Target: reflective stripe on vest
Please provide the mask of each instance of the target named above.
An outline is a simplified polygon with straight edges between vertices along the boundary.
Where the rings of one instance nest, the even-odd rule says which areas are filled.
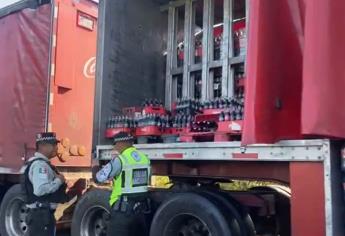
[[[121,159],[122,169],[121,174],[114,179],[113,186],[113,190],[110,199],[110,204],[111,206],[119,199],[122,194],[144,193],[148,191],[148,187],[150,180],[150,161],[145,155],[138,151],[133,147],[126,149],[119,157],[120,161]]]

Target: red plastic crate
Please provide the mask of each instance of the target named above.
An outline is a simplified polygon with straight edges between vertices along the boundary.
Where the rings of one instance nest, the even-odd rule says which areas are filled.
[[[204,108],[202,116],[203,115],[218,115],[225,109],[205,109]]]
[[[146,126],[144,127],[140,127],[136,128],[135,135],[138,136],[160,136],[162,133],[159,127],[155,126]]]
[[[217,132],[227,133],[232,134],[240,134],[242,132],[243,126],[243,121],[241,120],[238,120],[234,121],[226,121],[218,122],[218,127]]]
[[[196,122],[209,121],[216,121],[216,123],[219,119],[220,112],[218,113],[210,114],[212,113],[204,114],[199,114],[195,116],[195,120]],[[211,109],[214,110],[224,111],[224,109]]]
[[[146,107],[142,110],[143,114],[151,114],[166,115],[167,113],[164,107],[155,107],[149,106],[147,107]]]
[[[109,128],[107,129],[106,129],[105,133],[105,137],[108,138],[112,138],[117,134],[120,132],[132,133],[132,129],[128,128]]]

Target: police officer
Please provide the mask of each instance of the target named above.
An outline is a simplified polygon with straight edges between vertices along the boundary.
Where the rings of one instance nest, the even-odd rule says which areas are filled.
[[[33,157],[29,159],[26,163],[22,184],[27,198],[27,206],[29,210],[27,218],[28,230],[28,236],[51,236],[55,235],[55,223],[54,212],[58,203],[62,203],[68,201],[68,197],[66,193],[66,187],[64,175],[59,174],[55,167],[51,165],[50,160],[57,155],[57,145],[59,141],[56,138],[56,134],[51,132],[37,134],[36,141],[36,152]]]
[[[126,132],[121,132],[114,136],[114,151],[119,154],[100,170],[96,166],[93,170],[95,181],[99,183],[105,182],[109,180],[113,180],[113,188],[109,202],[111,207],[111,214],[107,229],[107,236],[145,236],[148,232],[145,221],[145,214],[149,212],[150,205],[147,196],[148,187],[150,178],[150,162],[147,156],[137,150],[133,145],[134,138]]]

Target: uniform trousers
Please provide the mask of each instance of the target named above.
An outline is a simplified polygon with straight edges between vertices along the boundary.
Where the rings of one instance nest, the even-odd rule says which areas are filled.
[[[48,207],[36,207],[38,208],[33,208],[29,210],[26,221],[28,225],[28,229],[26,234],[24,235],[27,236],[53,236],[55,235],[56,227],[56,221],[54,215],[54,210],[53,210]]]
[[[147,218],[147,214],[141,211],[134,210],[135,206],[138,202],[134,200],[129,200],[124,207],[122,199],[115,203],[111,210],[110,218],[108,223],[107,230],[107,236],[148,236]]]

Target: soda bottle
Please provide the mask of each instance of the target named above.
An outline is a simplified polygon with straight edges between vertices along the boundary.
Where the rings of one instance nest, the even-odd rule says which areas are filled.
[[[214,104],[213,100],[210,100],[209,103],[209,107],[207,108],[212,109],[214,108]]]
[[[152,122],[151,121],[151,114],[147,114],[146,117],[144,126],[150,126]]]
[[[157,122],[157,126],[160,128],[162,128],[162,120],[160,116],[157,116],[158,121]]]
[[[171,127],[177,128],[176,125],[176,117],[172,117],[171,120]]]
[[[218,109],[220,108],[220,102],[219,98],[216,98],[215,101],[215,108]]]
[[[203,109],[208,109],[208,104],[206,99],[204,102],[203,100],[203,106],[202,104]]]
[[[132,118],[128,118],[128,126],[129,128],[133,128],[133,122]]]
[[[195,132],[196,128],[196,123],[193,121],[191,125],[191,132]]]
[[[131,121],[130,117],[127,116],[127,123],[126,121],[127,125],[127,128],[131,128]]]
[[[115,128],[119,128],[120,127],[121,117],[119,116],[117,116],[116,125],[115,123]]]
[[[181,118],[181,128],[185,128],[186,124],[185,120],[185,116],[184,114]]]
[[[218,108],[221,109],[225,108],[223,106],[223,99],[225,98],[219,98]]]
[[[219,116],[219,121],[222,122],[225,120],[225,116],[224,112],[221,112]]]
[[[187,117],[186,128],[190,128],[191,124],[191,118],[192,120],[191,115],[190,115]]]
[[[236,115],[235,119],[237,120],[241,120],[241,114],[240,109],[237,109],[236,111]]]
[[[108,117],[106,124],[106,127],[107,129],[110,128],[111,121],[111,117]]]
[[[120,128],[124,128],[125,126],[125,116],[122,116],[121,119]]]
[[[234,121],[236,118],[236,112],[237,111],[233,110],[230,115],[230,120]]]
[[[112,128],[113,117],[110,116],[108,119],[106,126],[108,128]]]
[[[140,116],[138,116],[134,118],[134,122],[136,127],[140,127]]]
[[[111,128],[112,118],[113,117],[108,117],[107,123],[106,124],[106,128]]]
[[[212,123],[209,121],[205,121],[205,127],[208,128],[208,129],[213,127]]]
[[[138,118],[138,127],[143,127],[143,117],[141,114]]]
[[[151,126],[155,124],[154,118],[152,114],[150,114],[149,117],[148,125]]]
[[[171,123],[170,122],[170,118],[167,114],[165,117],[165,128],[170,128],[171,127],[170,125]]]
[[[176,118],[176,126],[177,128],[181,128],[180,125],[180,118],[181,114],[179,114]]]
[[[138,122],[138,120],[134,119],[134,128],[135,128],[139,127]]]
[[[155,118],[153,114],[150,114],[149,125],[150,126],[154,126],[155,124]],[[151,103],[152,105],[154,104],[152,103]]]
[[[225,101],[225,108],[230,108],[230,102],[229,98],[226,98]]]
[[[120,128],[121,117],[117,116],[116,125],[115,123],[115,128]]]
[[[168,127],[169,125],[169,121],[170,117],[167,115],[166,115],[164,120],[165,124],[165,127],[168,128],[170,127]]]
[[[118,117],[117,116],[113,116],[113,118],[112,127],[115,128],[117,127],[118,119]]]
[[[177,122],[177,128],[182,128],[182,115],[183,114],[179,115]]]
[[[118,128],[119,126],[119,120],[120,120],[119,116],[116,116],[114,126],[114,128]]]
[[[143,115],[142,114],[141,121],[141,127],[145,127],[146,125],[147,118],[147,114]]]
[[[114,128],[115,122],[115,117],[113,116],[110,117],[109,128]]]
[[[212,107],[212,105],[211,100],[207,100],[207,109],[211,109]]]
[[[142,124],[141,122],[141,127],[143,127],[147,126],[147,114],[146,114],[142,116],[142,121],[141,119]]]
[[[146,118],[146,121],[145,126],[150,126],[152,123],[152,115],[150,114],[148,114]]]

